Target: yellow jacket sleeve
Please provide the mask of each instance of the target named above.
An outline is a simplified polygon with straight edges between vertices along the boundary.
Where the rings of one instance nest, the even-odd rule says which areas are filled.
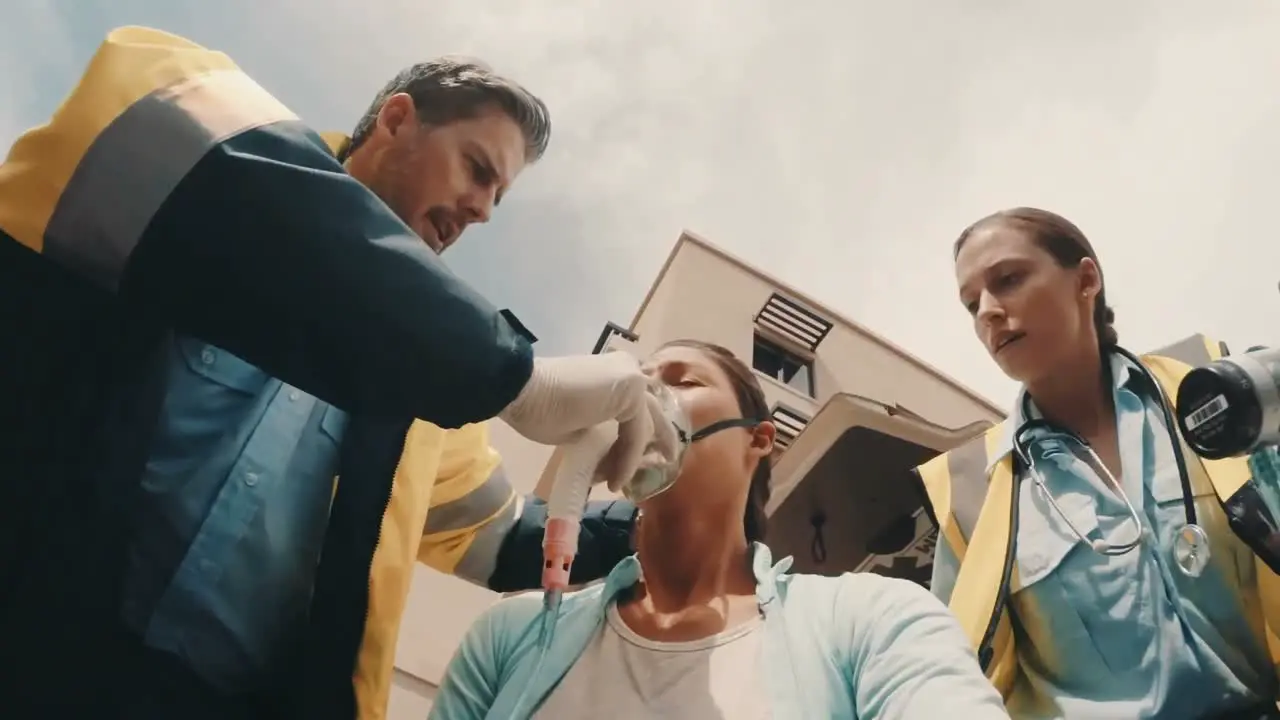
[[[472,424],[445,433],[437,475],[418,555],[419,560],[433,568],[483,585],[487,584],[494,571],[502,541],[518,519],[522,503],[502,471],[500,457],[490,446],[487,424]]]

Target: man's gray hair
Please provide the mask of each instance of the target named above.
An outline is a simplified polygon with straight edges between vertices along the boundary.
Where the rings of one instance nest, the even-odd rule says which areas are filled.
[[[436,126],[473,118],[486,109],[495,108],[505,113],[518,125],[526,141],[526,161],[532,163],[541,158],[550,142],[550,113],[542,101],[518,84],[497,74],[487,64],[474,59],[448,56],[416,64],[401,71],[379,92],[353,131],[347,155],[366,141],[372,131],[381,108],[391,96],[404,92],[413,99],[419,121]]]

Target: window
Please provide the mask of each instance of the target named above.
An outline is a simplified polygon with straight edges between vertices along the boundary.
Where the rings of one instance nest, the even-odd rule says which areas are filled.
[[[753,356],[753,366],[755,370],[807,396],[811,397],[815,396],[812,361],[801,358],[757,334],[754,341]]]
[[[774,407],[771,414],[771,419],[776,427],[775,448],[779,450],[785,450],[790,446],[805,428],[809,420],[804,414],[780,404]]]
[[[818,314],[775,292],[770,297],[755,318],[755,323],[800,348],[811,353],[815,352],[832,328],[832,323]]]

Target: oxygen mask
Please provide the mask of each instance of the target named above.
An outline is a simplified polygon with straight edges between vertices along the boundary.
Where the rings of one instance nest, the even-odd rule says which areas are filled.
[[[675,456],[668,462],[642,467],[621,489],[622,496],[634,503],[644,502],[671,488],[679,477],[687,451],[692,444],[722,430],[738,427],[753,428],[759,424],[761,420],[746,418],[733,418],[715,422],[697,430],[693,430],[690,418],[682,406],[675,390],[664,382],[654,382],[649,391],[658,398],[664,418],[674,426],[677,439]]]

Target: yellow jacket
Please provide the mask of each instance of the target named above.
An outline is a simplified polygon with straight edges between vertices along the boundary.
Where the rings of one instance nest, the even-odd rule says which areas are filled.
[[[993,465],[987,460],[1007,430],[1001,423],[970,442],[917,468],[938,526],[940,542],[945,542],[961,563],[949,604],[962,624],[989,677],[1008,700],[1020,668],[1007,605],[1008,594],[1020,585],[1015,565],[1007,586],[1002,580],[1010,545],[1010,509],[1015,478],[1012,456],[1006,456]],[[1252,480],[1246,459],[1202,460],[1184,448],[1193,486],[1216,496],[1223,505],[1250,493]],[[1176,403],[1178,385],[1192,366],[1202,365],[1221,357],[1221,345],[1200,336],[1165,351],[1179,357],[1143,356],[1142,361],[1153,374],[1172,403]],[[1256,558],[1258,585],[1253,589],[1262,608],[1266,626],[1260,628],[1275,663],[1280,667],[1280,579],[1261,558]],[[1203,523],[1226,524],[1228,519],[1220,504],[1196,506],[1211,508]]]
[[[309,624],[277,688],[292,717],[384,718],[399,627],[416,561],[503,592],[537,586],[545,506],[517,496],[501,471],[484,423],[513,399],[529,376],[533,356],[527,334],[508,312],[495,310],[458,280],[373,194],[343,172],[326,143],[223,55],[162,31],[128,26],[112,31],[50,123],[21,136],[0,168],[0,307],[24,312],[0,312],[0,353],[8,363],[0,378],[7,431],[0,440],[0,638],[0,662],[15,669],[0,679],[0,705],[27,699],[47,711],[105,709],[122,690],[111,674],[120,661],[118,586],[127,551],[132,485],[145,458],[146,437],[115,437],[109,419],[122,386],[133,417],[153,417],[162,396],[127,369],[145,367],[156,338],[173,329],[221,347],[349,412],[333,506],[316,579]],[[627,554],[634,507],[612,502],[588,509],[574,582],[599,578]],[[93,668],[65,686],[52,685],[69,656]],[[66,447],[83,448],[83,463],[67,463]],[[94,498],[82,507],[64,498]]]

